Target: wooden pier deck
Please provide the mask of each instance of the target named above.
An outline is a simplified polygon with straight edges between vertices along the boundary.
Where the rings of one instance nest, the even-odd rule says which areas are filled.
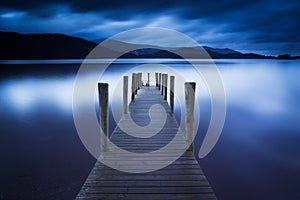
[[[159,167],[162,163],[167,162],[174,156],[178,156],[177,152],[184,152],[176,161],[165,167],[159,170],[142,173],[130,173],[121,171],[108,167],[101,162],[97,161],[86,180],[76,198],[77,199],[141,199],[145,200],[152,199],[197,199],[202,200],[217,199],[206,178],[196,160],[192,151],[187,150],[185,137],[178,125],[174,117],[170,115],[168,103],[154,86],[141,88],[136,96],[134,101],[129,104],[129,115],[124,115],[109,140],[119,147],[130,152],[142,154],[139,156],[123,156],[123,152],[113,148],[103,154],[101,159],[106,159],[107,162],[117,162],[124,169],[133,171],[141,167],[150,170],[157,166]],[[158,133],[151,137],[148,130],[139,129],[140,138],[131,136],[124,132],[120,127],[126,125],[131,117],[136,124],[140,126],[145,126],[150,123],[149,108],[157,103],[165,109],[154,108],[152,123],[159,125],[160,121],[165,117],[165,121],[163,127]],[[155,156],[145,156],[141,153],[157,152],[172,140],[175,143],[168,149]],[[135,127],[128,127],[129,129]]]

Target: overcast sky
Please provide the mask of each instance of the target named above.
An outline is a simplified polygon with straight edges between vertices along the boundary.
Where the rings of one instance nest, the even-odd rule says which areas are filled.
[[[218,1],[208,0],[188,1],[178,0],[168,1],[134,0],[130,1],[120,0],[116,1],[84,0],[52,0],[48,1],[38,0],[1,0],[0,7],[0,30],[5,31],[12,31],[24,33],[62,33],[70,35],[82,37],[89,40],[95,40],[108,37],[118,33],[129,29],[149,26],[169,28],[179,31],[195,39],[202,45],[223,48],[228,47],[243,52],[250,52],[259,53],[267,55],[275,55],[283,53],[289,53],[295,55],[300,55],[300,0],[291,0],[287,1],[281,0],[253,0],[249,1],[237,0],[230,0]]]

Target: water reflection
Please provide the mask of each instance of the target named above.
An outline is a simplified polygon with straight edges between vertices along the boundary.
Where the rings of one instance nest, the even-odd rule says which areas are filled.
[[[73,90],[73,77],[66,77],[60,78],[56,77],[44,78],[40,78],[28,77],[30,78],[11,79],[2,83],[0,89],[2,100],[2,105],[9,106],[13,110],[17,112],[28,112],[28,114],[40,106],[46,106],[50,109],[53,108],[61,110],[70,112],[72,107],[71,103]]]
[[[279,62],[275,60],[218,60],[217,64],[221,73],[227,97],[227,116],[223,132],[219,141],[211,153],[205,158],[200,161],[202,167],[220,199],[297,199],[300,175],[300,162],[299,158],[300,144],[300,128],[299,124],[300,112],[300,65],[300,61]],[[61,69],[56,68],[47,76],[23,75],[19,77],[5,77],[0,80],[1,125],[0,129],[1,135],[0,146],[2,155],[8,162],[0,166],[4,180],[11,180],[16,172],[22,174],[13,166],[23,166],[29,177],[38,169],[43,169],[45,173],[51,171],[54,180],[64,192],[73,183],[69,180],[77,180],[76,185],[67,192],[72,198],[77,193],[85,177],[82,173],[87,175],[94,162],[86,160],[89,155],[84,149],[78,138],[72,119],[72,99],[75,76],[75,71],[61,75]],[[210,96],[203,81],[199,80],[186,64],[178,62],[164,62],[179,72],[182,76],[191,81],[197,81],[197,96],[200,107],[201,116],[200,127],[196,141],[196,150],[199,150],[210,119]],[[138,64],[132,64],[127,59],[126,64],[118,63],[107,70],[99,80],[111,83],[111,106],[121,108],[121,100],[122,77]],[[37,187],[41,183],[48,185],[43,176],[37,176],[38,181],[27,184],[22,184],[17,177],[11,184],[11,188],[18,182],[20,194],[26,190],[31,191],[31,187]],[[177,98],[183,97],[183,85],[179,81],[176,90]],[[180,120],[178,99],[175,103],[175,116]],[[98,109],[97,100],[97,89],[95,85],[95,109]],[[70,174],[61,182],[60,180],[67,170]],[[115,125],[111,116],[110,130],[112,131]],[[22,162],[11,158],[24,158]],[[81,166],[79,170],[69,166]],[[82,103],[87,102],[82,94]],[[42,156],[36,156],[39,152],[43,152]],[[14,189],[7,189],[7,191],[13,193]],[[26,137],[22,135],[23,131],[27,133]],[[151,83],[155,83],[152,75]],[[81,180],[75,179],[81,175]],[[47,167],[51,162],[52,168]],[[54,186],[51,191],[56,191]],[[62,194],[57,194],[58,199]]]

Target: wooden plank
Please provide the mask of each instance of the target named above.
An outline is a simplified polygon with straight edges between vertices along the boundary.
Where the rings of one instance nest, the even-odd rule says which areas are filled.
[[[162,180],[158,181],[154,180],[154,181],[135,180],[115,181],[111,180],[101,181],[99,181],[87,180],[85,184],[86,187],[95,187],[93,186],[100,187],[122,187],[125,185],[128,187],[158,187],[162,186],[167,187],[179,187],[198,186],[209,186],[207,180],[193,181],[182,181],[178,180],[174,181]]]
[[[206,186],[201,187],[197,186],[177,187],[166,187],[162,186],[158,187],[118,187],[117,189],[114,187],[93,187],[95,186],[88,188],[84,191],[84,193],[97,194],[113,194],[111,193],[118,194],[116,193],[125,194],[123,193],[130,194],[132,193],[137,194],[142,194],[146,193],[151,194],[179,194],[177,193],[184,194],[188,194],[209,193],[213,192],[211,188]]]
[[[160,199],[169,200],[176,200],[180,199],[185,200],[189,199],[202,200],[214,200],[216,199],[215,195],[211,193],[193,194],[171,194],[173,195],[167,194],[147,194],[143,193],[145,194],[100,194],[94,195],[90,194],[88,195],[80,196],[76,199],[109,199],[118,200],[122,199],[139,200],[143,199],[144,200],[162,200]]]
[[[99,177],[95,175],[91,175],[90,178],[99,180],[100,181],[104,181],[108,180],[115,181],[126,181],[130,180],[139,181],[137,180],[144,181],[164,181],[162,180],[171,181],[178,181],[182,180],[191,181],[207,181],[207,180],[203,174],[203,176],[197,175],[198,176],[194,175],[167,175],[169,176],[163,175],[165,176],[159,175],[155,175],[137,176],[124,176],[126,175],[119,176],[113,175],[109,176],[109,175],[101,177]],[[84,184],[83,189],[87,187]]]

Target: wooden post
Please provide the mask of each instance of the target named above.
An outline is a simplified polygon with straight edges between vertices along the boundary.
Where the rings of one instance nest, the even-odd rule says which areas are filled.
[[[132,90],[131,97],[131,101],[134,101],[136,92],[136,73],[132,73],[132,87],[131,85]]]
[[[123,112],[124,114],[128,114],[128,76],[123,76]]]
[[[136,73],[135,78],[135,91],[134,89],[135,93],[136,94],[137,94],[139,87],[139,73]]]
[[[108,131],[108,84],[106,83],[98,83],[99,102],[100,108],[100,119],[101,135],[100,140],[101,138],[101,151],[104,152],[108,151],[108,142],[109,138]]]
[[[147,73],[148,76],[147,81],[147,86],[150,86],[150,73],[148,71],[148,75]]]
[[[155,79],[156,87],[158,87],[158,74],[159,73],[155,72]]]
[[[139,73],[139,90],[142,86],[142,73]]]
[[[165,78],[164,89],[164,100],[167,100],[167,93],[168,79],[168,74],[165,74]]]
[[[140,73],[140,86],[141,88],[143,84],[142,77],[142,73]]]
[[[163,74],[159,73],[159,77],[158,86],[158,90],[162,89],[161,88],[161,77],[162,75]]]
[[[174,76],[170,76],[170,112],[172,116],[174,112],[174,86],[175,78]]]
[[[137,94],[137,91],[141,88],[139,86],[140,82],[139,84],[140,78],[140,73],[136,73],[136,87],[135,94]]]
[[[188,148],[189,151],[193,151],[194,147],[193,141],[194,135],[194,113],[195,95],[196,83],[194,82],[186,82],[185,85],[185,103],[186,109],[185,113],[186,127],[186,132],[187,142],[192,145]]]
[[[164,82],[165,74],[162,74],[161,87],[161,95],[163,95],[164,89]]]

